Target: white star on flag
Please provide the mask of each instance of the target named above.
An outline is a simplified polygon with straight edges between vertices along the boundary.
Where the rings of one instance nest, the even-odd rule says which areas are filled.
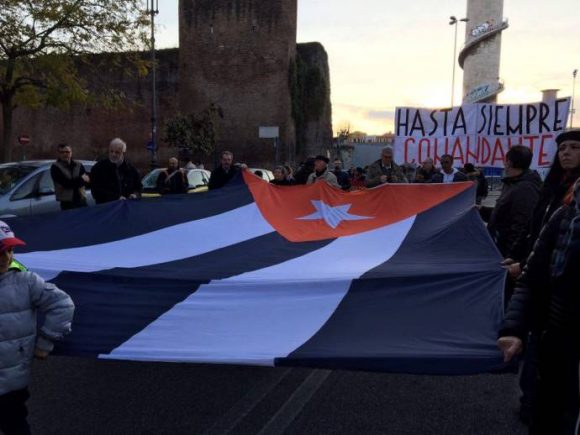
[[[346,204],[333,207],[328,205],[322,201],[316,200],[310,200],[316,211],[316,212],[304,217],[296,218],[299,220],[324,220],[331,228],[336,229],[342,221],[354,221],[372,219],[374,217],[360,216],[347,213],[353,204]]]

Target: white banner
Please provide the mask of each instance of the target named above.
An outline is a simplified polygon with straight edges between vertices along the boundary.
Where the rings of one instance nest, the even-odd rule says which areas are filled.
[[[432,158],[437,166],[442,155],[449,154],[454,157],[456,167],[462,166],[466,163],[472,163],[476,166],[503,168],[506,153],[513,145],[523,145],[529,147],[534,154],[532,169],[550,166],[556,151],[555,137],[566,127],[570,105],[570,98],[562,98],[549,102],[505,105],[478,103],[443,109],[407,108],[396,108],[395,161],[399,163],[411,163],[420,164],[428,157]]]

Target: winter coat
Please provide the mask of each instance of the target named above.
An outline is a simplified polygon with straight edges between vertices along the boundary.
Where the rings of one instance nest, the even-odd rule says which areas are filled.
[[[313,184],[320,181],[325,181],[329,184],[334,187],[340,188],[341,187],[338,183],[336,176],[331,172],[327,168],[323,173],[319,175],[315,172],[311,173],[309,176],[306,184]]]
[[[183,171],[177,169],[170,173],[167,170],[161,171],[156,182],[157,189],[160,194],[174,194],[187,193],[188,189],[188,182],[186,176]]]
[[[238,168],[232,165],[227,173],[222,167],[223,166],[219,166],[211,172],[210,179],[208,185],[209,190],[218,189],[223,187],[236,175],[241,171]]]
[[[57,160],[51,167],[51,177],[54,184],[56,201],[65,202],[86,205],[85,183],[82,177],[86,172],[84,166],[80,163],[73,160],[68,165],[65,161]]]
[[[99,204],[118,200],[122,196],[128,198],[131,194],[140,195],[142,188],[141,178],[136,168],[125,159],[119,166],[107,159],[104,159],[95,164],[91,171],[91,191],[96,203]]]
[[[387,183],[408,183],[407,179],[404,174],[402,168],[394,163],[391,163],[391,167],[387,168],[381,164],[383,160],[379,159],[369,166],[367,170],[366,183],[366,187],[374,187],[383,184],[380,179],[382,175],[387,175]]]
[[[452,182],[454,183],[459,182],[463,182],[468,181],[468,180],[467,176],[463,173],[459,171],[456,170]],[[444,178],[444,174],[442,172],[438,172],[433,175],[431,183],[443,183]]]
[[[488,223],[488,229],[502,255],[507,258],[512,256],[514,246],[517,240],[529,232],[533,211],[538,201],[541,187],[541,180],[537,172],[528,170],[515,177],[507,177],[502,179],[503,184],[502,191],[493,210],[482,206],[482,213],[491,211]]]
[[[35,348],[50,352],[53,348],[53,341],[59,340],[71,330],[71,325],[74,309],[74,305],[70,297],[53,284],[46,282],[35,273],[10,270],[0,275],[0,395],[26,387],[29,381],[30,370]],[[37,312],[43,313],[44,317],[43,323],[38,330],[39,335],[37,339]]]

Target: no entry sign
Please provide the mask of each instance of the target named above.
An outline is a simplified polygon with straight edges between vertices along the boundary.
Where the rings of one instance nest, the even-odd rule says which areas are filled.
[[[18,142],[22,145],[24,145],[29,144],[31,140],[29,135],[20,135],[18,138]]]

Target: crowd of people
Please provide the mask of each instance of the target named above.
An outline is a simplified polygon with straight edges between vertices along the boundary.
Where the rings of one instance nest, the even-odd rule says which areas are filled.
[[[506,153],[502,192],[493,208],[479,205],[488,190],[482,172],[469,163],[460,169],[454,168],[452,155],[441,156],[441,168],[437,169],[431,159],[425,160],[412,177],[393,161],[393,148],[384,148],[379,159],[366,167],[343,171],[341,160],[334,160],[332,169],[329,158],[321,155],[307,159],[295,172],[287,164],[274,167],[272,184],[282,186],[323,182],[344,190],[365,189],[388,183],[451,183],[471,180],[477,183],[477,207],[500,253],[509,277],[505,320],[498,336],[498,345],[507,363],[526,349],[519,381],[522,390],[521,417],[529,425],[531,434],[576,434],[578,430],[580,342],[580,130],[568,130],[556,138],[558,149],[552,167],[544,182],[530,167],[534,155],[528,147],[515,145]],[[0,430],[9,435],[29,433],[26,405],[31,358],[46,358],[53,346],[52,342],[62,338],[70,329],[74,305],[66,293],[32,273],[14,259],[13,249],[24,244],[5,222],[0,222],[0,391]],[[72,159],[72,148],[64,144],[58,146],[58,158],[51,168],[56,196],[63,210],[85,207],[87,203],[85,189],[90,186],[96,204],[139,198],[142,190],[141,178],[137,170],[125,157],[127,145],[119,138],[110,142],[108,158],[96,163],[88,175],[81,163]],[[180,168],[177,158],[171,158],[156,180],[159,194],[187,193],[186,169]],[[220,165],[210,173],[209,190],[221,188],[247,166],[234,164],[232,152],[221,153]],[[37,334],[36,311],[41,311],[44,315]]]

